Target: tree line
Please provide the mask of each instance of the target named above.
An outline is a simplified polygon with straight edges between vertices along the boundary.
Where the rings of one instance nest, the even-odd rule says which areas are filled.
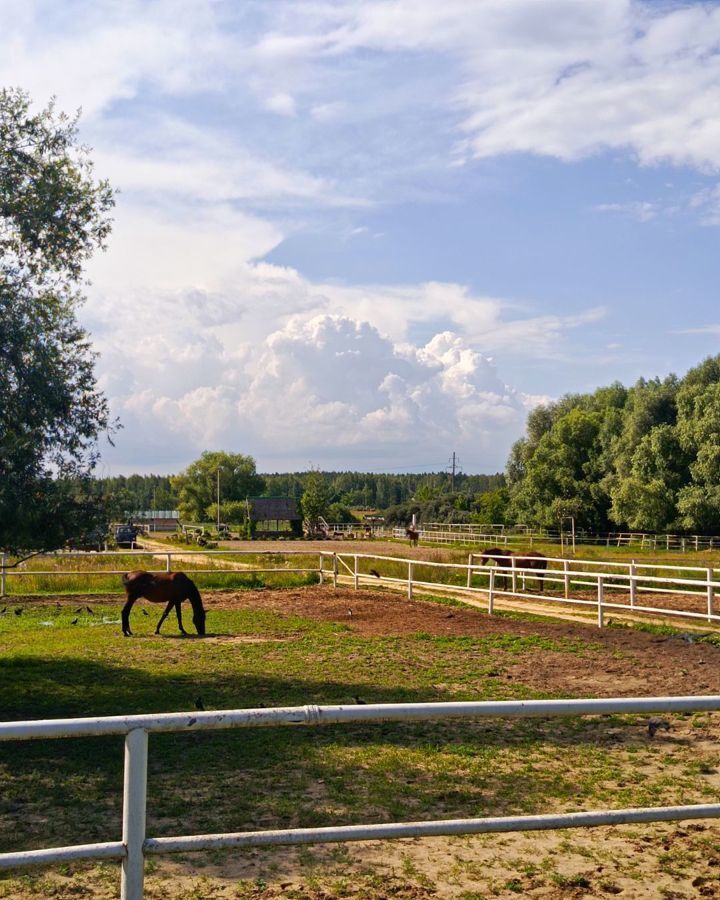
[[[350,509],[379,510],[394,510],[394,518],[410,517],[413,510],[426,508],[443,521],[450,521],[454,512],[472,509],[475,498],[505,485],[503,474],[473,475],[456,474],[453,486],[447,473],[404,474],[322,471],[259,474],[252,456],[207,450],[181,473],[167,476],[137,474],[98,479],[98,488],[105,497],[111,498],[117,514],[132,515],[144,510],[178,509],[186,522],[212,521],[217,518],[217,496],[219,487],[221,520],[231,523],[242,522],[245,514],[245,500],[249,497],[288,497],[333,522],[353,521]]]
[[[513,445],[506,470],[509,492],[508,516],[514,520],[556,528],[562,516],[573,516],[578,526],[597,531],[624,529],[653,532],[720,533],[720,356],[714,356],[692,369],[682,378],[675,376],[639,381],[629,389],[617,382],[588,394],[573,394],[533,411],[528,418],[526,436]]]

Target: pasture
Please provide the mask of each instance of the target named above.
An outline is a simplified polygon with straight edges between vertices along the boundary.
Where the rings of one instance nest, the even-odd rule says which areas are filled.
[[[368,702],[383,702],[720,693],[720,650],[713,636],[691,640],[669,628],[596,628],[514,614],[489,616],[451,601],[408,599],[387,592],[308,586],[283,589],[204,591],[208,638],[180,638],[171,618],[159,638],[152,633],[161,610],[139,601],[133,613],[134,638],[121,637],[119,595],[78,599],[60,595],[10,599],[0,620],[1,720],[192,710],[199,697],[206,709]],[[148,803],[148,835],[423,819],[718,801],[720,797],[720,721],[708,714],[670,717],[671,729],[650,738],[642,717],[356,725],[348,728],[266,729],[151,737]],[[521,834],[192,854],[150,860],[146,885],[148,898],[273,897],[461,897],[665,897],[720,896],[720,828],[709,823]],[[96,738],[0,745],[0,851],[117,838],[122,787],[122,739]],[[0,897],[115,897],[118,883],[116,864],[74,864],[0,877]]]

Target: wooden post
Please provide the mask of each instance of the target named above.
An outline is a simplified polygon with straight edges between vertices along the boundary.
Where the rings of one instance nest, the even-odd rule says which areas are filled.
[[[569,562],[567,559],[563,559],[564,583],[564,591],[565,599],[569,599],[570,584],[569,569]]]
[[[517,580],[516,565],[516,561],[515,557],[511,557],[512,581],[512,592],[517,594]]]
[[[359,562],[358,557],[356,554],[354,557],[354,590],[358,590],[359,580]]]
[[[333,585],[336,589],[338,585],[338,561],[337,554],[333,552]]]
[[[633,559],[630,564],[629,568],[630,578],[630,606],[634,608],[636,601],[637,579],[637,572],[636,561]]]
[[[4,597],[6,594],[6,570],[7,556],[6,552],[3,552],[1,561],[2,567],[0,573],[0,597]]]
[[[604,579],[602,575],[598,575],[597,592],[597,610],[598,628],[602,628],[604,623],[604,611],[603,607],[604,593]]]
[[[489,571],[488,603],[488,613],[492,615],[493,614],[494,598],[494,584],[495,568],[496,567],[492,566]]]
[[[324,584],[324,557],[322,552],[320,552],[319,557],[319,584],[322,585]]]
[[[166,559],[166,571],[169,572],[171,571],[171,554],[167,552]]]
[[[467,588],[472,588],[472,568],[474,555],[471,551],[468,556],[468,565],[467,584]]]
[[[413,600],[413,563],[409,561],[408,564],[408,579],[407,596],[409,600]]]

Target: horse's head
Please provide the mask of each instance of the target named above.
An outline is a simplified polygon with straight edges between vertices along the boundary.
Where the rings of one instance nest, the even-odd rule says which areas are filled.
[[[205,636],[206,632],[206,612],[201,604],[193,607],[193,623],[199,636]]]
[[[509,551],[499,548],[489,548],[482,553],[480,557],[480,561],[482,565],[488,564],[490,561],[499,562],[498,557],[506,557],[510,555]]]

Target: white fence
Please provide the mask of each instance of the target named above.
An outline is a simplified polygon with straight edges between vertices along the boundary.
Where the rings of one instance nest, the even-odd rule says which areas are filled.
[[[641,549],[687,552],[720,549],[720,537],[705,535],[683,535],[659,533],[625,532],[592,533],[577,531],[574,535],[569,531],[545,529],[534,529],[524,526],[483,525],[468,523],[422,523],[419,527],[420,539],[438,543],[475,543],[486,546],[534,545],[532,543],[557,544],[570,547],[579,544],[611,547],[635,546]],[[405,538],[405,529],[394,528],[391,535],[396,538]]]
[[[470,553],[467,564],[426,561],[418,558],[407,559],[369,554],[331,553],[321,552],[320,581],[331,575],[335,586],[344,579],[351,580],[356,590],[362,582],[407,588],[407,597],[412,598],[414,588],[451,592],[457,595],[483,595],[487,598],[488,612],[493,613],[497,597],[533,601],[547,605],[559,604],[589,608],[596,612],[598,627],[603,627],[607,613],[612,610],[619,614],[665,616],[707,621],[711,623],[720,622],[714,608],[715,593],[720,587],[716,571],[712,568],[605,562],[547,557],[548,570],[540,570],[530,564],[537,561],[536,557],[511,556],[508,568],[497,565],[484,566],[476,561],[477,554]],[[659,594],[686,598],[687,602],[682,608],[663,607],[642,602],[643,595]],[[627,592],[627,602],[605,596],[610,592]],[[546,583],[560,586],[561,594],[542,591]],[[594,598],[570,595],[577,588],[592,592]],[[524,589],[528,585],[541,583],[541,592],[531,592]],[[417,577],[421,568],[440,577]],[[668,571],[674,575],[652,575],[651,571]],[[477,586],[477,579],[487,579],[487,585]]]
[[[497,598],[538,602],[547,607],[555,604],[596,611],[598,627],[603,627],[607,613],[673,617],[717,623],[720,617],[715,611],[715,594],[720,588],[719,572],[713,568],[557,558],[547,558],[547,571],[541,571],[530,565],[536,558],[514,555],[509,558],[509,569],[495,565],[483,566],[474,552],[469,554],[467,563],[437,562],[385,555],[284,549],[280,551],[226,550],[137,551],[89,553],[80,552],[49,554],[43,557],[56,559],[116,557],[160,560],[163,571],[173,571],[174,561],[187,562],[189,556],[216,560],[213,567],[187,569],[192,574],[235,575],[274,574],[316,574],[321,584],[331,579],[334,585],[349,581],[356,590],[363,583],[403,589],[411,599],[415,588],[487,599],[488,612],[493,612]],[[6,567],[4,559],[0,574],[0,596],[8,596],[11,580],[34,576],[62,579],[68,576],[121,576],[128,568],[65,569],[49,568],[38,570]],[[299,556],[318,558],[318,565],[290,566],[276,564],[279,559],[285,562]],[[647,600],[655,594],[678,599],[679,606],[659,606]],[[267,565],[241,563],[242,557],[267,560]]]
[[[111,558],[161,560],[163,565],[162,571],[173,572],[173,559],[187,562],[189,557],[216,559],[216,566],[209,568],[192,568],[192,574],[218,574],[234,572],[247,575],[269,573],[302,574],[313,574],[319,571],[318,567],[248,566],[241,562],[242,557],[264,558],[273,561],[280,557],[317,556],[317,551],[298,550],[262,551],[226,549],[222,550],[177,550],[169,551],[149,549],[136,550],[87,552],[81,551],[62,551],[34,555],[31,560],[49,560],[62,561],[74,558],[91,559]],[[84,576],[121,575],[128,572],[127,564],[124,568],[64,569],[57,568],[40,570],[9,564],[7,554],[1,554],[0,559],[0,598],[9,595],[9,586],[12,579],[27,577],[53,577]],[[233,566],[233,559],[238,563]]]
[[[367,705],[359,707],[317,706],[223,711],[0,723],[0,741],[125,734],[124,788],[121,839],[114,841],[21,851],[0,854],[0,869],[52,864],[77,860],[118,859],[121,863],[121,900],[141,900],[144,893],[145,855],[227,848],[387,839],[445,835],[538,830],[712,818],[720,818],[720,804],[708,804],[593,811],[526,816],[474,818],[420,822],[408,822],[150,838],[146,834],[148,734],[159,732],[188,732],[248,727],[346,724],[358,722],[403,721],[475,717],[533,717],[713,711],[720,710],[720,696],[697,697],[625,698],[590,700],[563,700]]]

